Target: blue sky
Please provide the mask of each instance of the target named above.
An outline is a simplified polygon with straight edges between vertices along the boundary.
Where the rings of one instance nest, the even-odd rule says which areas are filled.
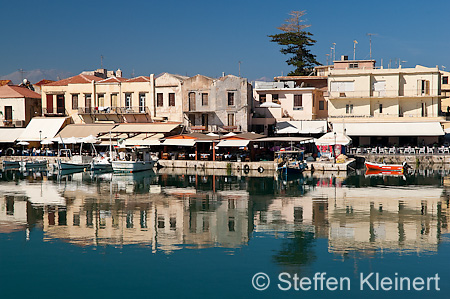
[[[175,0],[159,1],[31,1],[4,1],[0,14],[0,22],[2,29],[2,42],[0,48],[0,76],[12,73],[21,68],[26,70],[41,69],[59,69],[76,74],[84,70],[92,70],[100,67],[100,55],[104,55],[104,67],[110,69],[122,68],[125,77],[130,77],[133,70],[135,75],[166,72],[192,76],[198,73],[214,77],[220,76],[222,72],[238,75],[238,61],[242,61],[241,74],[251,80],[285,74],[293,69],[284,62],[287,58],[279,52],[279,45],[269,42],[267,35],[278,33],[276,27],[282,24],[291,10],[307,10],[306,18],[317,42],[311,50],[320,62],[325,63],[332,43],[336,43],[336,59],[342,55],[353,56],[353,39],[358,41],[356,55],[358,59],[369,58],[369,40],[365,33],[378,33],[373,38],[372,53],[379,66],[382,58],[385,68],[390,60],[401,59],[403,67],[412,67],[417,64],[428,66],[445,66],[450,70],[449,58],[447,54],[450,42],[447,31],[447,17],[450,6],[449,1],[390,1],[380,0],[376,2],[356,1],[234,1],[179,1]]]

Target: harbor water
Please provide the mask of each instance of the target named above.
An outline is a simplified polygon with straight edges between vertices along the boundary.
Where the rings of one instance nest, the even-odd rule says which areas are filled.
[[[446,169],[425,169],[405,175],[367,175],[361,170],[350,173],[317,172],[287,177],[258,172],[246,174],[229,171],[196,171],[192,169],[163,169],[132,174],[94,173],[50,173],[44,169],[25,172],[10,170],[0,172],[0,277],[2,298],[176,298],[299,298],[450,298],[450,239],[449,221],[450,174]]]

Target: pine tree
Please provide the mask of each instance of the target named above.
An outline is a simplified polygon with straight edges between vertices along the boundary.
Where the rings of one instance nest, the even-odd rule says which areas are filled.
[[[295,70],[289,73],[288,76],[303,75],[309,75],[312,71],[314,66],[321,64],[316,61],[316,56],[311,53],[308,47],[313,46],[316,41],[312,39],[313,34],[304,30],[312,25],[304,24],[302,17],[307,13],[304,11],[292,11],[289,13],[290,18],[286,19],[284,24],[276,28],[284,32],[277,34],[267,36],[271,38],[271,42],[275,42],[284,47],[279,51],[286,55],[290,54],[294,55],[286,61],[288,65],[294,66]]]

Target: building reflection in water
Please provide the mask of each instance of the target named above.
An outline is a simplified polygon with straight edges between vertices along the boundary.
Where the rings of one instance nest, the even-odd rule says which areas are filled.
[[[315,258],[311,248],[317,238],[327,238],[330,252],[344,256],[351,252],[360,252],[369,256],[377,251],[422,252],[435,252],[448,233],[449,202],[447,177],[439,175],[400,177],[367,177],[363,175],[319,174],[291,179],[286,181],[262,174],[249,177],[223,173],[198,173],[185,171],[166,171],[159,173],[148,172],[126,175],[79,173],[60,176],[48,176],[44,173],[19,174],[3,173],[0,185],[0,232],[27,231],[29,227],[39,226],[44,232],[44,240],[49,241],[57,239],[81,246],[114,246],[137,245],[150,247],[153,252],[160,251],[169,253],[182,248],[197,248],[214,247],[237,248],[246,245],[254,234],[272,234],[287,233],[286,239],[274,258],[279,264],[303,264]]]

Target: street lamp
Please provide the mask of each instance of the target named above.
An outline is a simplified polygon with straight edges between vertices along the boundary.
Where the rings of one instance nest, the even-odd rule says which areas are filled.
[[[40,137],[39,141],[41,144],[42,137],[41,139],[42,130],[39,130]]]

